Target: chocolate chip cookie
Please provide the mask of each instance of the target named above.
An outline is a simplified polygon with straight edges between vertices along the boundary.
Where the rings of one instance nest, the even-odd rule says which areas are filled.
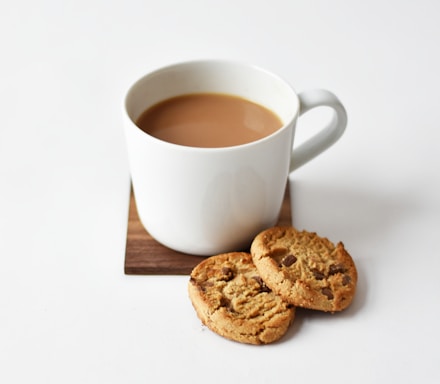
[[[284,300],[295,306],[330,312],[340,311],[349,306],[355,293],[357,281],[357,271],[353,260],[344,247],[343,243],[339,242],[336,246],[326,238],[319,237],[315,232],[299,231],[291,227],[275,227],[266,230],[257,235],[251,246],[251,252],[254,263],[261,277],[270,289],[281,296]]]
[[[204,260],[193,269],[188,286],[189,296],[198,316],[207,327],[218,334],[228,339],[244,343],[255,344],[266,344],[276,341],[284,335],[294,318],[295,308],[270,290],[260,277],[249,253],[239,252],[231,252],[210,257]]]

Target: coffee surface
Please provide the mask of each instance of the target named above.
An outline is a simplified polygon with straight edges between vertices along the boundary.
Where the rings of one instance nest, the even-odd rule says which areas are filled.
[[[225,94],[201,93],[199,94],[189,94],[168,99],[155,105],[143,112],[136,122],[137,126],[147,133],[159,139],[172,143],[186,146],[211,148],[235,146],[255,141],[271,134],[281,128],[283,124],[277,115],[267,108],[240,97]]]

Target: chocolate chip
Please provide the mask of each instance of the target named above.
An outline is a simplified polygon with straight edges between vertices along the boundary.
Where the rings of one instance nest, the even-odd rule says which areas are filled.
[[[205,292],[206,291],[205,286],[205,284],[198,281],[193,277],[191,275],[190,279],[190,283],[196,287],[197,287],[199,291]]]
[[[326,287],[321,290],[322,294],[323,294],[329,299],[327,300],[332,300],[334,297],[333,293],[331,289],[327,287]]]
[[[316,269],[315,269],[313,270],[312,271],[312,272],[316,280],[322,280],[326,277],[325,276],[323,273]]]
[[[348,285],[351,281],[351,277],[347,275],[344,275],[342,282],[342,283],[344,286]]]
[[[232,304],[231,300],[223,296],[220,300],[220,307],[226,308],[229,312],[234,313],[236,312]]]
[[[264,284],[264,285],[260,287],[260,293],[270,293],[271,291],[271,289]]]
[[[329,268],[329,274],[332,275],[336,274],[337,273],[342,273],[346,272],[346,269],[344,265],[342,264],[331,264]]]
[[[271,292],[271,291],[266,285],[260,276],[253,276],[252,279],[253,279],[259,284],[260,288],[260,293],[263,292]]]
[[[220,306],[223,307],[227,307],[229,308],[231,304],[230,300],[229,299],[225,297],[221,297],[220,302]]]
[[[297,260],[297,259],[294,255],[290,254],[289,254],[282,259],[281,264],[287,267],[288,267],[294,264]]]
[[[208,281],[198,282],[194,279],[192,279],[191,282],[198,287],[199,290],[203,292],[206,292],[208,288],[212,287],[215,284],[211,281]]]
[[[232,280],[234,277],[234,272],[231,268],[227,267],[223,267],[222,270],[222,274],[224,275],[223,280],[228,281]]]

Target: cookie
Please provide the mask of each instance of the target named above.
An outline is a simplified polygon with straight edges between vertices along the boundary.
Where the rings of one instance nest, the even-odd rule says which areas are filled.
[[[284,300],[295,306],[330,312],[340,311],[349,306],[355,293],[357,281],[357,271],[353,260],[344,247],[343,243],[339,242],[336,246],[326,238],[319,237],[315,232],[299,231],[291,227],[275,227],[265,230],[256,236],[251,246],[251,252],[254,263],[261,277],[270,289],[281,296]]]
[[[281,338],[286,332],[294,318],[295,308],[284,301],[267,287],[259,275],[249,253],[239,252],[231,252],[210,257],[204,260],[193,269],[188,286],[189,297],[200,320],[211,330],[224,337],[238,342],[252,344],[268,344]]]

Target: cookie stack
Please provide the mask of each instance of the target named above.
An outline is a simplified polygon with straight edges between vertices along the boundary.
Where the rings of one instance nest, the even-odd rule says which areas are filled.
[[[235,341],[252,344],[268,344],[281,338],[287,331],[295,316],[295,308],[299,307],[328,312],[341,311],[349,306],[355,293],[357,281],[357,271],[353,260],[340,241],[336,246],[326,238],[319,237],[315,232],[299,231],[292,227],[273,227],[258,234],[252,243],[250,253],[234,252],[217,255],[205,259],[193,269],[188,286],[189,296],[198,316],[207,327],[222,336]]]

